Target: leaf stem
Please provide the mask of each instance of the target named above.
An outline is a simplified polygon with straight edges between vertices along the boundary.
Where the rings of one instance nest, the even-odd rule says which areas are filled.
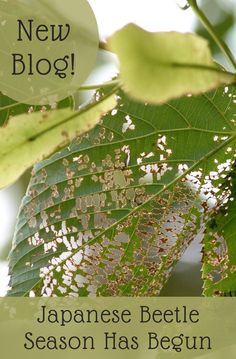
[[[97,84],[85,85],[80,87],[79,90],[81,91],[85,91],[94,90],[99,88],[103,88],[110,87],[114,85],[118,85],[119,84],[119,80],[117,78],[116,80],[112,80],[104,83]]]
[[[234,56],[229,48],[223,40],[219,37],[214,28],[214,27],[200,8],[198,7],[197,0],[188,0],[191,7],[202,23],[203,25],[206,29],[215,42],[224,54],[235,70],[236,68],[236,60]]]

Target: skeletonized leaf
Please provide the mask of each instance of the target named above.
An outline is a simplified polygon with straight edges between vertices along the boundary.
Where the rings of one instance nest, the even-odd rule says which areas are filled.
[[[235,219],[236,211],[236,181],[235,162],[233,160],[225,162],[224,166],[220,165],[220,171],[221,175],[226,171],[226,175],[222,185],[217,187],[216,203],[213,209],[208,214],[208,221],[203,242],[203,268],[204,294],[208,296],[236,296],[236,223]]]
[[[51,111],[52,112],[39,112],[28,114],[23,114],[10,119],[6,127],[0,128],[0,188],[8,185],[14,182],[25,170],[29,168],[37,162],[47,157],[62,147],[66,145],[75,137],[87,131],[97,124],[103,114],[112,109],[116,103],[113,95],[109,95],[100,101],[92,103],[77,113],[69,108]]]
[[[8,294],[18,296],[31,294],[47,296],[56,295],[84,296],[89,295],[157,295],[170,274],[171,268],[185,250],[197,231],[202,207],[208,205],[197,196],[201,190],[209,173],[217,168],[216,161],[225,161],[229,144],[234,145],[236,136],[233,120],[235,89],[227,92],[220,88],[216,92],[195,97],[187,97],[157,106],[133,102],[122,93],[119,94],[119,103],[95,128],[65,149],[37,165],[20,210],[10,261],[11,288]]]
[[[194,34],[184,34],[175,32],[163,33],[150,33],[133,24],[129,24],[112,35],[108,41],[108,48],[117,54],[120,62],[121,82],[123,89],[133,98],[151,103],[162,103],[170,99],[191,93],[192,94],[197,94],[205,92],[217,87],[221,84],[227,84],[235,82],[236,78],[235,74],[229,74],[222,70],[213,62],[209,48],[206,40]]]

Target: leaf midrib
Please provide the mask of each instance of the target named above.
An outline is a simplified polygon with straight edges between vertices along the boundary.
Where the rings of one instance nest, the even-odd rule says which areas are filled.
[[[78,249],[74,250],[72,254],[65,260],[61,262],[62,266],[66,261],[67,260],[73,256],[79,251],[84,248],[85,245],[92,245],[96,243],[97,239],[105,234],[109,231],[114,227],[115,227],[123,221],[129,216],[144,207],[157,196],[174,185],[176,183],[186,176],[187,174],[191,172],[197,167],[205,160],[209,158],[222,149],[226,146],[228,145],[236,139],[236,134],[234,134],[234,135],[225,141],[219,146],[214,149],[204,156],[185,172],[167,185],[159,192],[152,196],[146,201],[142,204],[136,208],[129,212],[129,214],[118,221],[103,231],[97,236],[85,243],[81,245]],[[35,284],[35,285],[26,292],[24,296],[28,295],[30,291],[41,283],[42,283],[43,279],[44,278],[40,278]],[[50,273],[54,270],[52,270],[48,273]],[[10,270],[12,271],[14,267]]]
[[[141,135],[137,137],[133,137],[122,140],[111,142],[109,142],[88,147],[83,148],[83,149],[72,151],[63,156],[60,157],[56,159],[51,162],[45,164],[43,168],[46,168],[55,163],[67,158],[68,157],[73,156],[73,154],[77,154],[83,152],[87,150],[99,148],[108,146],[119,145],[123,143],[123,142],[128,143],[134,141],[141,140],[150,136],[153,136],[157,134],[161,134],[185,131],[194,131],[204,133],[210,133],[214,135],[236,135],[236,130],[234,131],[219,131],[209,130],[198,128],[192,127],[190,128],[183,128],[162,130],[158,130],[145,135]],[[48,188],[40,192],[35,196],[31,198],[30,202],[26,202],[23,204],[27,204],[29,203],[47,190]],[[68,181],[68,179],[66,179],[61,181],[53,183],[55,185]],[[106,171],[97,172],[97,173],[101,173],[109,171],[108,170]],[[96,172],[93,173],[89,175],[97,174],[96,173]],[[38,186],[39,183],[34,184]],[[191,159],[187,160],[191,162]],[[40,168],[38,171],[42,170]],[[34,173],[37,174],[37,171]],[[85,175],[80,175],[83,176],[87,176]],[[180,161],[182,160],[177,160]],[[76,176],[79,177],[81,176]]]
[[[54,125],[42,131],[36,135],[25,139],[18,143],[16,147],[14,147],[14,151],[15,151],[25,145],[34,141],[35,141],[44,135],[55,129],[59,128],[65,124],[76,118],[81,116],[88,111],[89,111],[98,106],[98,107],[105,101],[113,94],[117,91],[117,87],[102,97],[101,101],[97,102],[93,102],[89,104],[79,111],[74,111],[74,113],[67,117],[57,124]],[[9,153],[9,149],[7,149],[7,151],[0,153],[0,158],[5,156]],[[61,109],[61,111],[65,111],[67,109]],[[4,130],[7,128],[5,126]],[[18,115],[21,116],[23,115]]]
[[[100,148],[104,146],[119,145],[123,143],[123,142],[128,143],[135,141],[141,140],[150,136],[153,136],[157,134],[164,134],[166,133],[194,131],[204,133],[210,133],[214,135],[236,135],[236,131],[217,131],[204,129],[193,127],[186,127],[184,128],[171,129],[163,130],[157,130],[148,134],[139,136],[117,141],[100,144],[92,146],[88,148],[91,149]],[[155,161],[155,163],[171,163],[188,162],[193,162],[192,159],[181,160],[183,159],[177,159],[175,160],[171,160]],[[85,177],[93,175],[101,175],[101,174],[114,171],[115,169],[107,170],[98,172],[90,173],[73,177],[76,178]],[[73,153],[77,154],[83,152],[87,150],[87,148],[83,148],[83,149],[71,152],[64,156],[59,158],[52,163],[54,164],[56,162],[73,155]],[[33,201],[39,196],[46,192],[50,187],[49,186],[43,190],[33,197],[30,198],[30,201],[24,203],[24,205],[29,205]],[[54,183],[54,185],[58,185],[64,183],[68,181],[68,179],[63,179],[65,180],[59,181]],[[140,166],[136,164],[137,165],[128,166],[128,169],[130,169]],[[46,165],[45,164],[44,168],[51,165],[50,163]],[[152,164],[152,162],[148,162],[147,164]],[[49,206],[43,210],[50,208]],[[40,211],[35,214],[36,216]],[[22,227],[18,228],[21,229]],[[145,165],[145,163],[142,164]]]

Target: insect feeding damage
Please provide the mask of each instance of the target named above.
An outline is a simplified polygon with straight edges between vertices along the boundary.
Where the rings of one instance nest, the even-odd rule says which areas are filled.
[[[25,266],[30,267],[34,277],[28,281],[28,295],[56,296],[141,295],[157,295],[168,278],[173,265],[188,246],[197,233],[204,214],[214,208],[221,199],[218,195],[217,188],[212,181],[221,178],[232,166],[227,161],[229,146],[225,149],[223,145],[230,139],[229,128],[222,119],[221,128],[209,128],[208,122],[194,112],[194,97],[186,97],[186,106],[190,106],[187,115],[178,105],[178,101],[160,106],[154,106],[133,103],[122,94],[118,96],[119,104],[94,129],[82,136],[68,148],[37,166],[29,188],[28,194],[23,203],[15,243],[15,255],[12,260],[12,269],[19,268],[20,274],[11,279],[12,291],[17,293],[17,283],[26,276]],[[201,164],[202,158],[218,147],[220,155],[210,155],[210,167]],[[17,255],[23,246],[24,252],[19,259]],[[173,118],[172,126],[167,122],[168,117]],[[100,98],[102,94],[97,94],[95,98]],[[208,106],[213,106],[209,99]],[[194,133],[194,144],[191,137]],[[201,143],[201,151],[197,148]],[[223,165],[224,173],[220,172]],[[225,107],[229,106],[225,100]]]

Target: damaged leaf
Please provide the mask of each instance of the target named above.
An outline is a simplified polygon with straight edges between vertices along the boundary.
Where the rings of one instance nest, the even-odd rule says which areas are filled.
[[[69,108],[50,111],[42,111],[15,116],[9,120],[7,126],[0,128],[0,173],[5,175],[0,176],[0,189],[15,182],[21,174],[37,162],[47,157],[62,147],[66,145],[75,137],[87,131],[97,124],[103,114],[112,109],[116,103],[113,95],[108,95],[99,102],[92,103],[80,111],[76,112]]]
[[[151,103],[158,104],[190,93],[197,94],[205,92],[224,84],[235,83],[236,79],[235,74],[227,73],[217,66],[213,60],[206,40],[194,34],[184,34],[175,32],[163,33],[150,33],[133,24],[128,24],[109,38],[108,43],[108,48],[117,54],[120,64],[120,70],[121,84],[124,91],[135,99]]]
[[[158,295],[163,285],[169,277],[171,269],[197,233],[203,212],[209,205],[209,178],[212,172],[217,172],[217,166],[233,156],[236,137],[234,117],[235,111],[235,88],[223,89],[196,97],[190,96],[157,106],[133,102],[122,93],[117,96],[118,105],[100,121],[96,127],[75,141],[67,148],[35,166],[33,175],[19,214],[12,250],[10,256],[10,296],[129,296]],[[230,146],[233,152],[227,152]],[[103,95],[97,92],[97,97]]]
[[[61,101],[60,101],[53,106],[32,106],[25,104],[16,102],[7,96],[0,93],[0,127],[2,126],[6,126],[9,120],[10,119],[15,116],[22,114],[26,114],[41,111],[49,111],[53,109],[54,109],[69,108],[67,107],[73,108],[74,102],[72,97],[69,97]]]
[[[228,168],[228,173],[223,182],[218,188],[217,197],[217,205],[210,211],[206,215],[208,221],[203,242],[203,268],[204,294],[207,296],[236,296],[236,228],[235,224],[236,206],[236,167],[234,161],[225,164]]]

